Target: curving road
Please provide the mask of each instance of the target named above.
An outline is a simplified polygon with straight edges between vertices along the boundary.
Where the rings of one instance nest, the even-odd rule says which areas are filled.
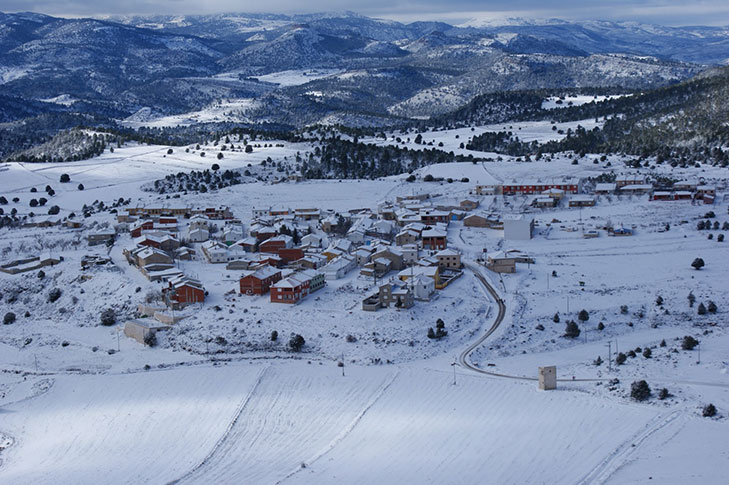
[[[472,271],[474,275],[480,281],[496,303],[498,307],[498,312],[495,320],[491,327],[480,337],[470,345],[459,355],[458,360],[460,365],[475,372],[491,376],[520,380],[531,381],[538,381],[537,377],[520,376],[488,371],[480,368],[471,363],[470,358],[471,354],[489,337],[498,329],[504,318],[506,310],[506,305],[497,292],[476,266],[469,263],[464,263],[465,267]],[[562,382],[588,382],[607,381],[608,379],[556,379]]]

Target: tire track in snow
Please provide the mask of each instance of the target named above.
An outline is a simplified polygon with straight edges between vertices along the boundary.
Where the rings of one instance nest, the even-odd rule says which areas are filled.
[[[632,454],[647,440],[655,433],[664,428],[671,425],[682,413],[683,408],[676,410],[669,414],[660,414],[653,418],[638,432],[620,444],[611,452],[594,468],[577,483],[581,485],[604,483],[620,468],[627,462]]]
[[[377,390],[370,400],[360,412],[344,430],[337,436],[322,450],[315,455],[310,459],[304,462],[307,466],[316,462],[330,452],[350,434],[361,421],[367,413],[386,392],[391,386],[399,375],[399,370],[384,384]],[[287,480],[301,471],[301,467],[294,470],[281,479],[276,482],[276,485],[280,484]]]
[[[182,476],[167,483],[167,485],[174,485],[187,480],[208,464],[221,447],[227,440],[243,412],[255,394],[266,373],[271,367],[267,366],[260,371],[253,386],[247,395],[241,401],[232,419],[229,423],[226,429],[222,435],[216,442],[211,450],[202,461],[195,466]]]

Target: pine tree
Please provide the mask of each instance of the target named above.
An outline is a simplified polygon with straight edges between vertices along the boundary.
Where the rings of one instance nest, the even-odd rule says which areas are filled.
[[[575,338],[579,336],[581,332],[577,324],[577,323],[572,320],[568,321],[566,325],[565,330],[564,336],[568,338]]]

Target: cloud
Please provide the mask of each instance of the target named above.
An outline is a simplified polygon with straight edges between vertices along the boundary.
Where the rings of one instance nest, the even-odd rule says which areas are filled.
[[[65,16],[90,16],[132,14],[207,14],[228,12],[269,13],[288,14],[351,10],[366,15],[405,21],[424,20],[442,20],[456,23],[473,17],[488,18],[506,17],[584,19],[629,20],[670,25],[686,25],[690,24],[729,25],[729,6],[725,0],[706,0],[690,3],[680,0],[615,0],[609,2],[590,0],[563,0],[559,1],[539,0],[370,0],[366,2],[359,0],[310,0],[304,4],[299,0],[269,0],[263,4],[247,0],[128,0],[123,2],[103,0],[0,0],[0,12],[28,11]]]

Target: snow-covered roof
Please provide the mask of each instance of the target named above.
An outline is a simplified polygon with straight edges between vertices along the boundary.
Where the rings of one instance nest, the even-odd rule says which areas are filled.
[[[271,277],[280,272],[278,269],[268,265],[259,268],[253,271],[244,272],[243,277],[251,276],[255,278],[263,280],[264,279]]]
[[[424,230],[422,234],[423,239],[424,238],[435,237],[447,237],[447,233],[445,231],[438,229],[434,228],[432,229]]]

